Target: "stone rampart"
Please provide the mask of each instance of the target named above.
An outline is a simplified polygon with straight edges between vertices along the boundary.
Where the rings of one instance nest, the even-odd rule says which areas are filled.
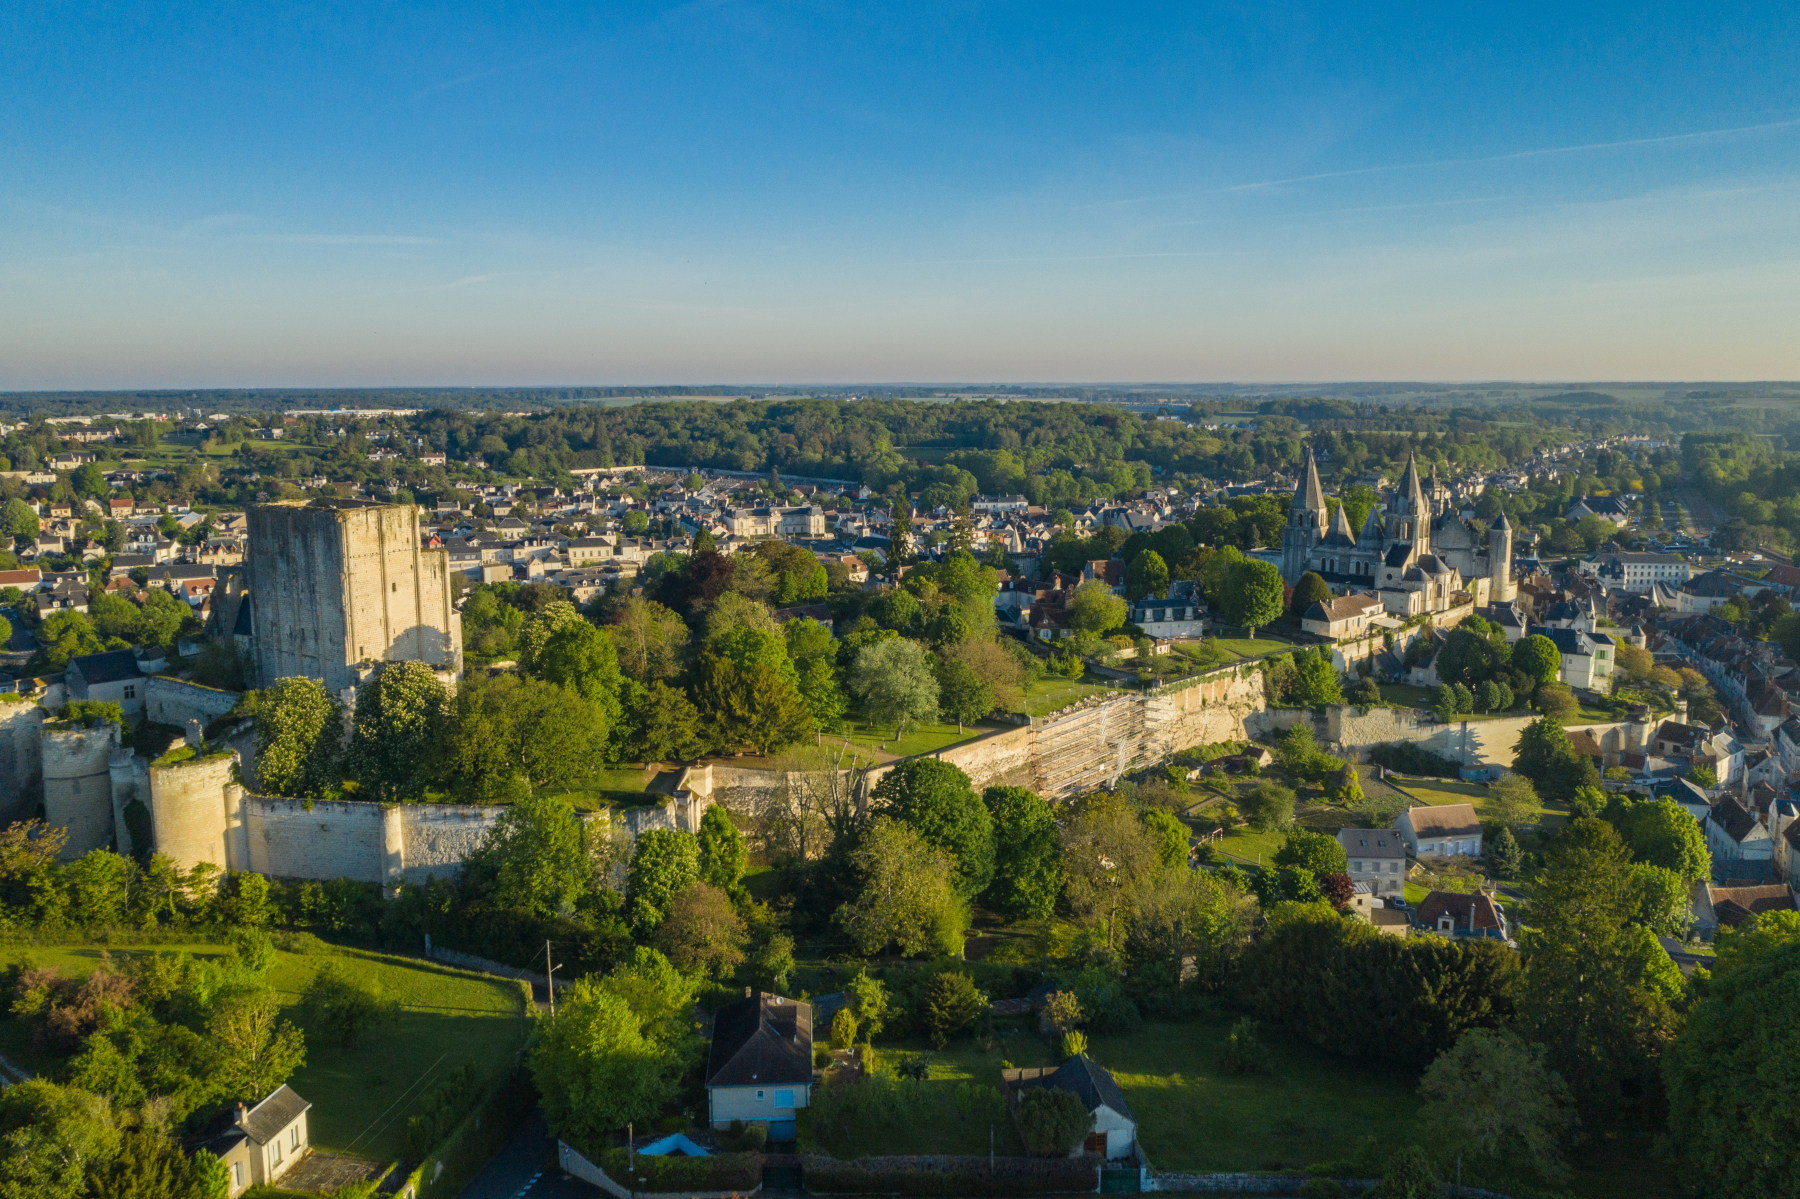
[[[154,675],[145,681],[145,716],[149,721],[184,729],[189,720],[198,720],[203,728],[233,710],[241,698],[240,693],[217,689],[186,681]]]
[[[150,809],[155,849],[186,868],[205,861],[225,870],[245,870],[250,857],[246,834],[242,786],[234,781],[235,753],[219,752],[149,768]]]
[[[1392,742],[1407,742],[1471,765],[1483,763],[1510,766],[1519,736],[1537,717],[1533,715],[1440,723],[1432,713],[1411,708],[1362,708],[1349,705],[1327,707],[1323,720],[1313,720],[1317,736],[1332,752],[1360,761],[1367,761],[1370,746]],[[1566,726],[1569,732],[1586,731],[1597,740],[1607,766],[1617,765],[1621,753],[1641,751],[1654,726],[1623,721]],[[1291,710],[1313,719],[1304,710]]]
[[[108,721],[90,729],[46,727],[41,737],[45,818],[51,825],[65,828],[69,833],[62,852],[63,860],[72,860],[92,850],[114,846],[114,818],[111,758],[119,743],[119,728]]]
[[[383,846],[384,825],[382,804],[360,802],[318,801],[252,796],[245,802],[249,869],[270,876],[315,879],[348,878],[365,882],[384,882],[386,855]]]
[[[42,725],[46,713],[36,703],[21,700],[0,702],[0,826],[31,818],[42,800]]]

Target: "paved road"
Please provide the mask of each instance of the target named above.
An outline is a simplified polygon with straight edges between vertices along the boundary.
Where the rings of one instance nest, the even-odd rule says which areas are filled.
[[[535,1113],[508,1141],[499,1152],[459,1194],[459,1199],[592,1199],[603,1194],[599,1189],[565,1176],[555,1165],[555,1143],[549,1134],[541,1113]]]

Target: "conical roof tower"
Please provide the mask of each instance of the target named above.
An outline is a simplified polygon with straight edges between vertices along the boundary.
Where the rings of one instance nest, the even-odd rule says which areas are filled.
[[[1309,445],[1300,483],[1297,487],[1292,509],[1302,509],[1323,512],[1326,508],[1313,451]]]

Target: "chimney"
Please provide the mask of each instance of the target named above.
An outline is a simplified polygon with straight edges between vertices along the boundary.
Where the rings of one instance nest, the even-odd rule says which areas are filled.
[[[744,989],[744,998],[752,998],[752,988],[747,985]]]
[[[240,1102],[235,1105],[234,1124],[241,1127],[247,1116],[247,1110],[245,1104]]]

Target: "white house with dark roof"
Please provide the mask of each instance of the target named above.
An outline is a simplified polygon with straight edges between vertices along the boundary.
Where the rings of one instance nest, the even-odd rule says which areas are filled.
[[[746,990],[745,997],[722,1006],[715,1014],[705,1082],[708,1095],[709,1121],[714,1128],[727,1127],[735,1120],[764,1125],[771,1140],[793,1140],[797,1110],[808,1106],[813,1076],[812,1005],[780,996]]]
[[[1615,662],[1615,645],[1611,636],[1600,632],[1584,632],[1571,628],[1546,628],[1533,628],[1533,634],[1544,636],[1555,644],[1560,656],[1559,680],[1573,687],[1603,693],[1610,692]]]
[[[1371,622],[1385,614],[1385,608],[1382,598],[1374,592],[1360,592],[1313,603],[1302,613],[1301,624],[1303,631],[1316,635],[1335,639],[1355,636],[1368,631]]]
[[[1482,851],[1482,828],[1473,806],[1465,804],[1425,805],[1408,808],[1401,813],[1396,823],[1411,853],[1417,857],[1479,856]]]
[[[1070,1156],[1090,1154],[1112,1160],[1136,1155],[1136,1123],[1129,1106],[1110,1073],[1083,1054],[1077,1054],[1057,1068],[1006,1068],[1001,1071],[1003,1088],[1010,1106],[1016,1107],[1023,1093],[1031,1088],[1050,1087],[1071,1092],[1079,1098],[1092,1117],[1089,1133]]]
[[[310,1150],[307,1113],[312,1105],[283,1083],[251,1109],[238,1103],[229,1125],[206,1141],[203,1146],[222,1160],[227,1174],[227,1199],[232,1199],[254,1186],[272,1184],[289,1172]]]

